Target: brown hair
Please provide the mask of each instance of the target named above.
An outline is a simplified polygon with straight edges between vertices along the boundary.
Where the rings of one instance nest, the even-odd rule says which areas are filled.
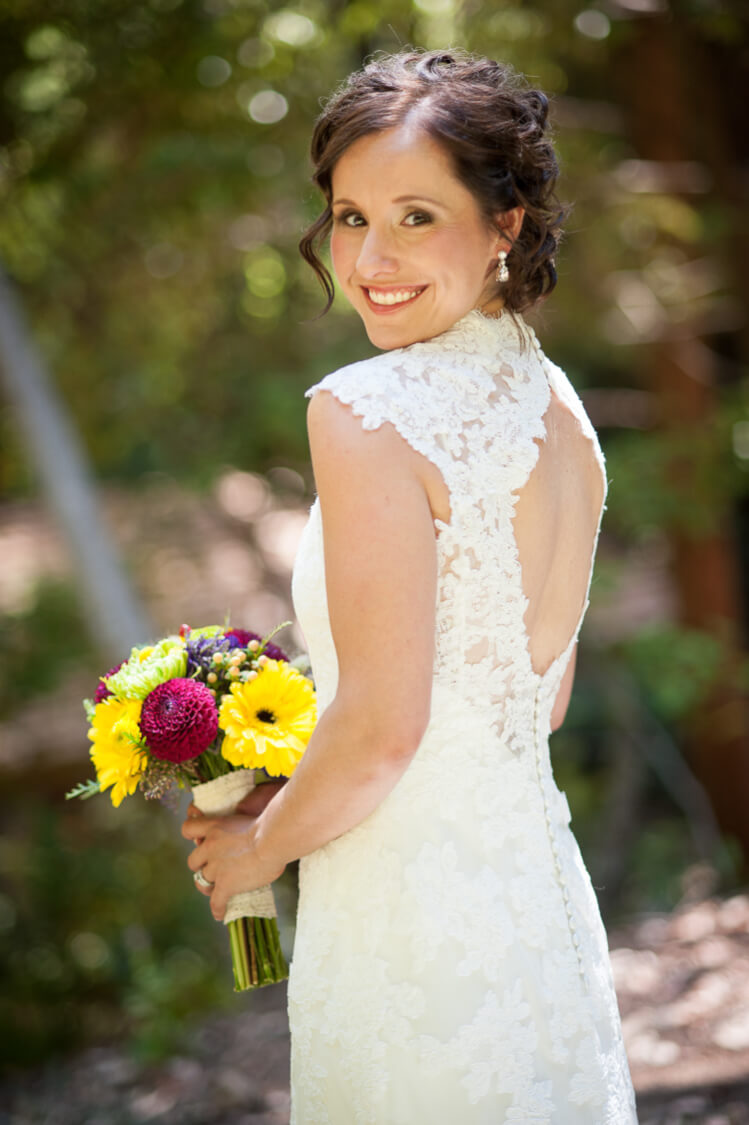
[[[311,144],[313,179],[326,198],[326,209],[306,231],[299,244],[300,253],[314,269],[328,297],[326,312],[333,302],[334,282],[316,251],[332,227],[332,172],[338,160],[353,142],[365,136],[399,126],[413,113],[422,129],[449,153],[458,179],[470,190],[489,223],[496,223],[496,214],[520,206],[526,210],[522,228],[508,255],[509,281],[498,287],[509,311],[523,311],[552,290],[557,280],[554,258],[565,213],[554,192],[559,167],[547,132],[548,100],[542,92],[531,88],[510,66],[454,50],[449,52],[408,50],[376,58],[351,76],[331,96],[316,123]]]

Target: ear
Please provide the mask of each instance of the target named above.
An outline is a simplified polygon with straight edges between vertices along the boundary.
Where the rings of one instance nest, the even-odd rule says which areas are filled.
[[[520,233],[525,213],[524,208],[519,206],[504,212],[497,213],[495,221],[499,232],[497,250],[510,250]]]

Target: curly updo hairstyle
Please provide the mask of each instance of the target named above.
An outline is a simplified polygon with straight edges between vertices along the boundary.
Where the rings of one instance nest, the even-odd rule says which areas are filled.
[[[554,259],[565,211],[554,194],[559,165],[548,135],[548,100],[542,92],[532,89],[510,66],[455,50],[447,52],[406,50],[371,60],[363,69],[352,74],[327,102],[316,123],[311,144],[313,179],[325,197],[326,209],[306,231],[298,245],[302,255],[314,269],[328,297],[326,312],[334,301],[333,281],[317,252],[332,227],[332,174],[338,160],[351,144],[362,137],[413,122],[449,154],[458,180],[472,193],[488,222],[495,225],[497,214],[521,206],[526,210],[522,228],[507,257],[510,281],[496,286],[508,309],[519,313],[553,290],[557,278]]]

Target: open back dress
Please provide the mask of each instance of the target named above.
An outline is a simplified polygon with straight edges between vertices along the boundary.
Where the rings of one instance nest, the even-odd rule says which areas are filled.
[[[636,1125],[635,1106],[602,921],[589,876],[571,830],[568,802],[555,783],[549,756],[550,715],[584,619],[606,489],[604,463],[594,429],[565,374],[544,356],[534,334],[519,316],[487,317],[475,309],[442,335],[341,368],[307,392],[329,391],[371,430],[390,422],[409,445],[438,468],[450,496],[450,521],[434,520],[438,561],[436,643],[430,723],[416,753],[395,788],[362,823],[301,860],[298,919],[288,992],[292,1045],[292,1125]],[[321,513],[316,500],[300,543],[292,586],[296,613],[307,641],[321,712],[335,697],[338,669],[327,609]],[[398,635],[382,638],[399,660]]]

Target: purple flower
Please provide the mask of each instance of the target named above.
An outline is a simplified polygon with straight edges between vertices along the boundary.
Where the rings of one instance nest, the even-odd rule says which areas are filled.
[[[188,638],[186,642],[187,666],[186,673],[188,677],[207,674],[215,668],[213,657],[215,653],[227,653],[232,645],[221,635],[210,637],[200,637],[193,640]]]
[[[261,644],[263,638],[256,633],[241,629],[236,628],[232,628],[223,635],[231,642],[232,646],[246,649],[250,641],[254,640]],[[279,660],[288,662],[289,658],[281,648],[270,641],[263,649],[263,653],[273,660]]]

